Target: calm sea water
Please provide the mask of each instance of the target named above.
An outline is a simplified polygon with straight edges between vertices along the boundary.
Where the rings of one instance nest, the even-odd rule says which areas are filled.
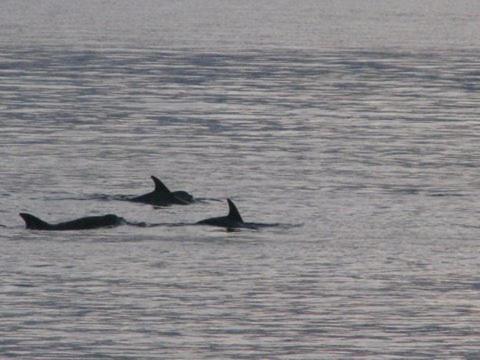
[[[0,358],[32,359],[141,359],[152,358],[287,359],[410,358],[476,359],[480,357],[480,242],[480,149],[480,3],[476,1],[266,1],[3,1],[0,5],[0,271]],[[112,212],[131,221],[169,224],[188,223],[227,213],[226,198],[232,197],[246,221],[281,224],[277,227],[229,232],[215,228],[192,226],[121,227],[87,231],[47,232],[26,230],[18,212],[30,212],[52,223]],[[140,195],[153,189],[150,174],[160,178],[173,190],[186,190],[206,201],[187,206],[160,208],[117,200],[122,195]]]

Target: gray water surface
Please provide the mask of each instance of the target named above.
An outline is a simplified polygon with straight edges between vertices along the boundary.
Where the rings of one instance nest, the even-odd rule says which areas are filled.
[[[352,1],[323,2],[318,1],[180,1],[37,1],[8,1],[0,3],[0,225],[0,352],[0,358],[43,359],[135,359],[156,358],[283,359],[410,358],[477,359],[480,355],[479,197],[480,83],[480,7],[477,1],[446,1],[404,2]],[[18,212],[30,212],[48,221],[57,222],[112,212],[130,221],[164,225],[149,227],[124,226],[88,231],[46,232],[26,230]],[[188,206],[155,207],[118,200],[153,190],[150,174],[159,177],[173,190],[185,190],[204,200]],[[230,232],[212,227],[187,225],[202,219],[227,214],[226,197],[234,199],[245,221],[280,224],[274,227]]]

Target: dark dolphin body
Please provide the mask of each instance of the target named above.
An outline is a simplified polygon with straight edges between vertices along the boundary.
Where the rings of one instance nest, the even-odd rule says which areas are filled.
[[[233,202],[229,199],[227,199],[228,204],[229,208],[229,212],[227,216],[217,217],[205,219],[198,222],[195,224],[203,225],[207,225],[223,227],[228,228],[226,229],[243,228],[257,229],[260,227],[269,225],[267,224],[248,223],[244,222],[237,208]]]
[[[25,222],[27,229],[38,230],[76,230],[93,229],[105,227],[113,227],[125,223],[124,219],[113,214],[109,214],[101,216],[94,216],[81,218],[71,221],[54,224],[50,224],[28,213],[21,213],[19,214]]]
[[[154,176],[151,176],[152,180],[154,181],[155,187],[154,191],[137,197],[131,198],[128,200],[135,202],[139,202],[154,205],[160,206],[164,206],[174,204],[179,204],[184,205],[192,203],[194,200],[192,195],[184,191],[177,191],[171,192],[159,179]]]

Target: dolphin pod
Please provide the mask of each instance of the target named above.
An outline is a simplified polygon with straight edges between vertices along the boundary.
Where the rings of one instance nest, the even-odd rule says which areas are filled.
[[[38,230],[79,230],[94,229],[106,227],[113,227],[124,224],[135,225],[139,226],[144,223],[129,223],[124,219],[114,214],[110,214],[99,216],[92,216],[84,217],[69,221],[52,224],[48,223],[33,215],[28,213],[19,213],[24,221],[27,229]],[[161,206],[165,206],[174,204],[185,205],[192,203],[194,199],[192,195],[184,191],[170,191],[156,176],[151,176],[155,186],[153,191],[149,193],[128,199],[129,201]],[[231,199],[227,199],[229,210],[228,215],[218,217],[208,218],[189,225],[207,225],[221,227],[228,229],[244,228],[257,229],[262,226],[269,226],[268,224],[264,224],[244,222],[236,206]]]

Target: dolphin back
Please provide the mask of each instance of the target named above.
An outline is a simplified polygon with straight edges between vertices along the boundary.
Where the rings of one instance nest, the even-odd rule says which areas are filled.
[[[185,191],[175,191],[170,193],[180,202],[184,204],[188,204],[194,202],[194,199],[192,195]]]
[[[26,213],[20,213],[19,215],[22,217],[25,222],[26,226],[27,229],[40,230],[45,230],[50,229],[51,225],[40,219],[30,214]]]
[[[119,225],[125,220],[113,214],[108,214],[101,216],[94,216],[81,218],[74,220],[57,224],[52,226],[56,230],[71,230],[94,229],[104,227],[111,227]]]
[[[165,206],[173,204],[177,204],[184,205],[189,204],[193,202],[193,196],[188,193],[184,191],[170,191],[164,183],[156,177],[152,175],[151,178],[153,180],[155,187],[153,191],[146,194],[134,197],[129,199],[131,201],[144,203],[161,206]]]
[[[244,227],[244,222],[237,208],[231,199],[226,199],[229,207],[229,212],[227,216],[217,217],[205,219],[198,222],[196,224],[204,225],[208,225],[224,227],[233,229],[239,227]]]
[[[54,224],[49,224],[30,214],[24,213],[18,214],[24,219],[27,229],[38,230],[79,230],[94,229],[104,227],[113,227],[125,223],[124,219],[113,214],[109,214],[101,216],[95,216],[80,218],[75,220]]]

